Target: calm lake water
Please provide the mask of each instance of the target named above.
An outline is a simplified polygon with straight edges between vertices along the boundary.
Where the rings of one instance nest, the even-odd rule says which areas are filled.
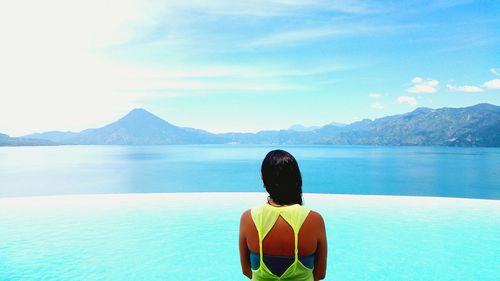
[[[260,175],[260,163],[270,149],[282,148],[289,151],[297,158],[303,175],[303,191],[311,193],[432,196],[493,199],[500,199],[500,148],[408,147],[342,146],[279,146],[201,145],[197,146],[65,146],[43,147],[0,147],[0,197],[43,195],[174,192],[248,192],[263,191]]]

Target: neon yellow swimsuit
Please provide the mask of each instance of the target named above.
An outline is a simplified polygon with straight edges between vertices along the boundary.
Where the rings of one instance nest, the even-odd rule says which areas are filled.
[[[281,207],[274,207],[268,204],[264,204],[251,209],[251,215],[258,232],[259,240],[259,255],[260,261],[259,266],[256,270],[252,269],[252,280],[259,281],[277,280],[310,281],[314,281],[313,274],[313,270],[303,265],[298,258],[298,235],[300,228],[310,211],[310,210],[298,204]],[[275,223],[280,215],[292,228],[294,233],[295,250],[294,251],[295,258],[293,262],[284,272],[281,276],[274,275],[264,263],[263,259],[262,242]]]

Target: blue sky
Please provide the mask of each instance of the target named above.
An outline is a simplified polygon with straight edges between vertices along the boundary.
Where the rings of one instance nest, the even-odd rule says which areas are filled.
[[[374,118],[411,111],[417,107],[462,107],[484,102],[500,105],[500,1],[319,1],[311,0],[287,1],[135,1],[49,1],[5,1],[0,4],[0,30],[3,37],[0,53],[0,75],[4,78],[0,85],[0,132],[16,136],[38,131],[57,130],[78,130],[101,126],[114,120],[136,107],[142,107],[177,125],[199,128],[214,132],[251,131],[286,128],[297,123],[305,125],[323,125],[334,121],[348,123],[365,118]]]

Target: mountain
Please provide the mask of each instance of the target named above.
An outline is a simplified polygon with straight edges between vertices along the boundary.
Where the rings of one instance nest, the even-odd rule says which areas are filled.
[[[293,125],[286,130],[288,130],[300,132],[308,132],[317,130],[321,128],[323,128],[320,126],[304,126],[300,124],[295,124]],[[331,122],[323,127],[327,126],[334,127],[343,127],[347,126],[347,124],[339,123],[335,122]]]
[[[327,125],[330,125],[338,127],[342,127],[347,126],[347,124],[335,122],[332,122]]]
[[[291,126],[287,129],[289,130],[301,132],[310,131],[312,131],[320,128],[320,126],[304,126],[300,124],[295,124]]]
[[[78,133],[72,132],[51,131],[47,132],[41,133],[35,133],[24,136],[22,137],[26,138],[41,139],[49,140],[56,143],[63,143],[67,142],[67,140],[72,138],[78,135]]]
[[[0,146],[40,146],[55,145],[57,144],[51,141],[41,139],[23,138],[11,137],[5,134],[0,134]]]
[[[224,137],[229,138],[231,142],[249,144],[328,144],[351,145],[415,145],[438,146],[487,146],[500,147],[500,107],[489,104],[479,104],[474,106],[462,108],[444,108],[438,109],[418,108],[411,112],[404,114],[383,117],[375,120],[366,119],[347,125],[329,124],[312,131],[301,132],[292,130],[268,131],[262,131],[255,134],[248,134],[234,133],[224,134]]]
[[[340,130],[323,138],[320,143],[333,144],[355,144],[378,145],[411,145],[448,146],[500,146],[500,107],[489,104],[479,104],[474,106],[462,108],[444,108],[438,109],[420,108],[405,114],[384,117],[372,121],[368,119],[345,126]]]
[[[408,113],[383,117],[374,120],[366,119],[348,125],[333,123],[312,130],[302,131],[293,129],[273,131],[262,131],[255,133],[234,133],[214,134],[198,129],[178,127],[142,109],[135,109],[119,120],[103,127],[94,129],[88,129],[78,133],[70,132],[49,132],[29,135],[25,137],[47,140],[51,143],[72,144],[149,145],[180,144],[206,144],[229,143],[252,144],[335,144],[366,145],[416,145],[439,146],[489,146],[500,147],[500,107],[489,104],[479,104],[474,106],[462,108],[442,108],[438,109],[418,108]]]
[[[175,126],[156,116],[143,109],[134,109],[117,121],[100,128],[90,129],[85,130],[78,133],[68,132],[51,132],[29,135],[66,144],[90,144],[113,145],[155,145],[178,144],[220,143],[225,142],[218,136],[205,131],[189,128],[184,128]]]
[[[127,145],[151,145],[174,144],[220,143],[224,142],[218,136],[201,130],[177,127],[154,115],[143,109],[134,109],[125,116],[117,121],[101,128],[84,130],[75,137],[67,140],[79,144],[104,144]]]
[[[227,143],[248,144],[301,144],[310,143],[312,136],[315,132],[301,132],[290,130],[281,130],[277,131],[260,131],[256,133],[228,133],[220,134],[226,141]]]

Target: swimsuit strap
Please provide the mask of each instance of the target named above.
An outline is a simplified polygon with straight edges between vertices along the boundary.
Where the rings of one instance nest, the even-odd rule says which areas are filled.
[[[294,262],[297,262],[298,260],[298,233],[300,228],[298,229],[293,229],[294,233],[294,241],[295,253],[294,251],[295,255],[295,259]]]

